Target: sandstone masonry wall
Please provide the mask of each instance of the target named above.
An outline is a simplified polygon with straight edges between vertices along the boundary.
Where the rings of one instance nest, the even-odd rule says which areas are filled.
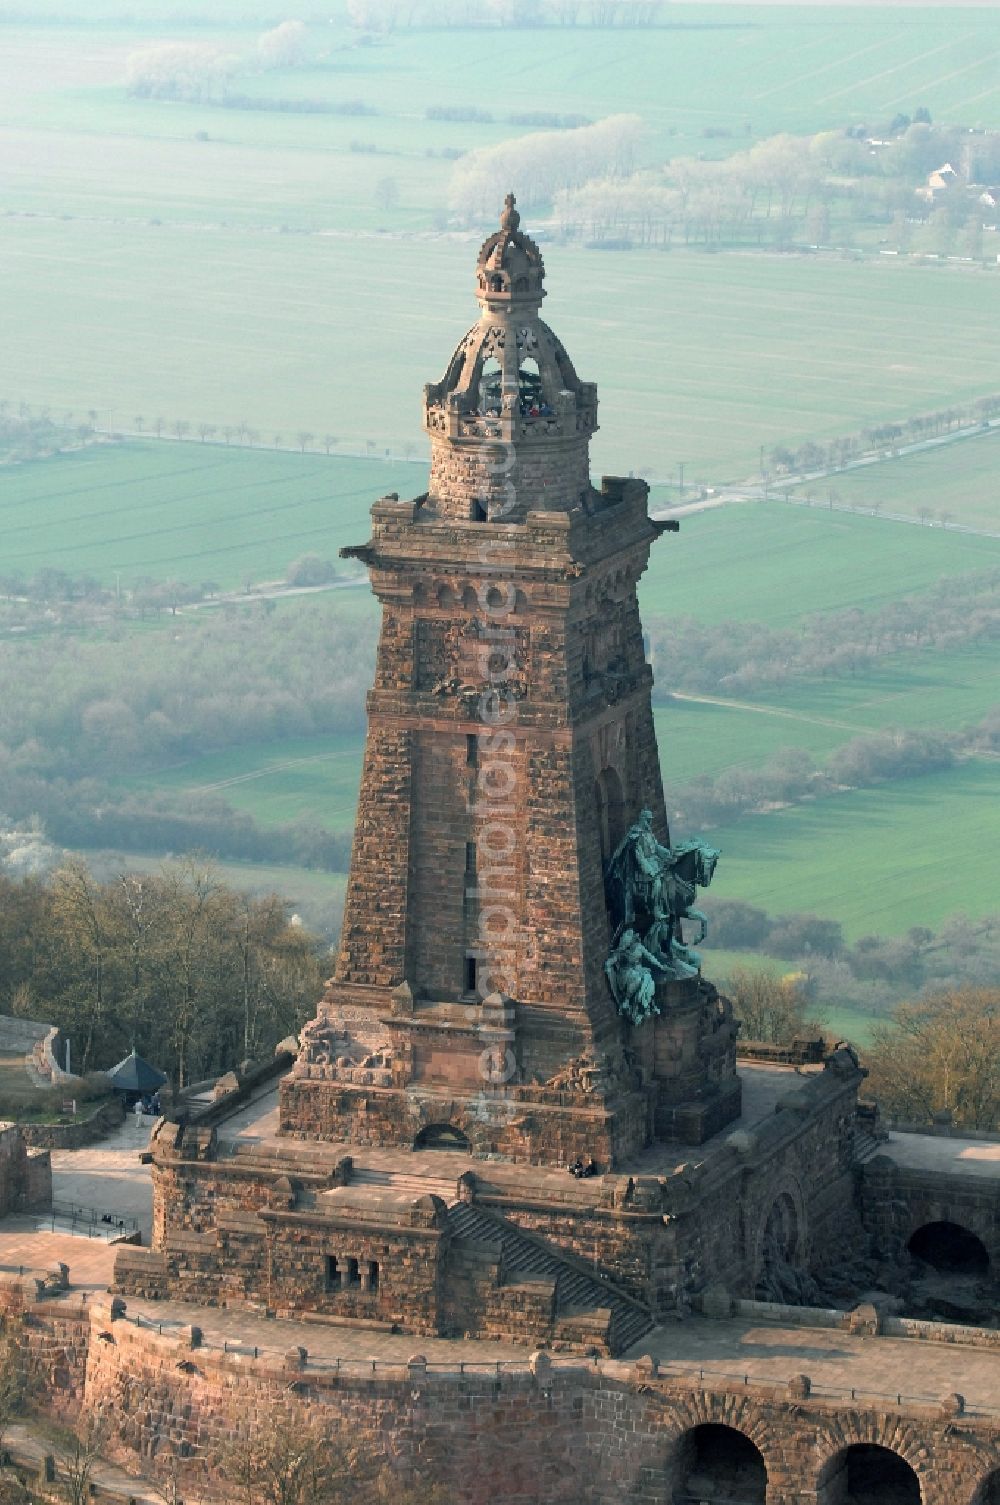
[[[522,1368],[483,1368],[480,1373],[439,1372],[419,1359],[361,1374],[361,1365],[315,1367],[294,1351],[284,1361],[205,1349],[193,1329],[173,1338],[135,1325],[106,1302],[63,1313],[56,1301],[29,1308],[26,1329],[50,1407],[109,1406],[117,1422],[112,1449],[121,1462],[139,1464],[165,1447],[217,1457],[224,1442],[274,1409],[288,1406],[332,1430],[346,1428],[353,1442],[368,1444],[407,1478],[439,1483],[452,1505],[664,1505],[681,1482],[692,1427],[709,1422],[733,1427],[756,1443],[768,1468],[767,1505],[835,1505],[823,1481],[845,1448],[854,1443],[877,1443],[905,1457],[920,1479],[923,1505],[972,1505],[976,1490],[1000,1462],[1000,1415],[962,1414],[961,1402],[943,1396],[940,1404],[892,1403],[813,1394],[807,1379],[774,1384],[662,1373],[652,1361],[563,1364],[540,1353]]]

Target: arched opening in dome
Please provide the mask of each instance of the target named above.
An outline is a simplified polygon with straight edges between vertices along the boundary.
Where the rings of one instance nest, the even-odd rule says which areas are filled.
[[[483,364],[479,384],[478,408],[481,413],[492,416],[499,416],[501,409],[502,379],[502,369],[496,358],[488,358]]]
[[[908,1462],[898,1454],[887,1448],[873,1444],[854,1444],[828,1460],[817,1480],[816,1505],[921,1505],[921,1492],[918,1477]]]
[[[733,1505],[765,1505],[767,1490],[767,1472],[763,1457],[754,1443],[742,1433],[725,1425],[706,1423],[693,1428],[680,1439],[677,1455],[677,1481],[673,1497],[674,1505],[688,1505],[692,1501]]]
[[[542,379],[538,363],[533,357],[527,357],[521,361],[518,372],[518,390],[521,416],[532,418],[550,415],[552,411],[544,397],[542,386]]]
[[[556,342],[553,351],[556,364],[563,387],[571,391],[576,391],[579,387],[579,379],[565,349],[560,343]]]
[[[975,1276],[984,1276],[989,1272],[990,1259],[984,1244],[977,1236],[962,1226],[946,1221],[927,1224],[918,1229],[909,1240],[908,1249],[911,1254],[940,1273]]]

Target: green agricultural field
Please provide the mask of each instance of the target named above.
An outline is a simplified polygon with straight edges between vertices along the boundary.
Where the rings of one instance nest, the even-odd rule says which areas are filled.
[[[867,611],[934,585],[940,578],[1000,564],[1000,541],[841,513],[804,509],[773,501],[717,509],[683,519],[679,535],[665,535],[653,548],[650,567],[642,584],[643,615],[690,615],[703,622],[758,621],[777,627],[789,627],[811,613],[855,608]]]
[[[941,652],[926,650],[887,658],[856,676],[833,680],[803,680],[782,691],[765,691],[760,700],[697,699],[680,696],[654,708],[665,782],[670,789],[702,773],[715,776],[732,767],[759,767],[781,748],[792,746],[809,751],[818,761],[846,741],[890,728],[958,730],[979,720],[1000,703],[1000,678],[996,645],[973,645]]]
[[[936,119],[1000,125],[993,16],[973,9],[671,4],[665,25],[646,31],[575,28],[394,30],[360,44],[340,0],[309,5],[311,66],[265,74],[256,67],[256,35],[276,18],[270,4],[217,0],[208,26],[202,7],[180,0],[45,0],[41,10],[5,7],[0,57],[5,338],[0,357],[0,395],[132,427],[134,416],[251,425],[263,433],[334,430],[350,447],[402,448],[419,440],[420,385],[436,377],[473,313],[471,259],[480,234],[458,232],[448,217],[450,156],[527,130],[509,118],[529,110],[600,117],[625,110],[643,117],[646,159],[728,153],[778,131],[817,131],[928,105]],[[710,480],[755,474],[762,447],[816,440],[978,396],[996,386],[992,333],[1000,314],[1000,277],[968,269],[786,256],[594,251],[551,245],[551,316],[585,375],[601,382],[603,431],[594,449],[600,467]],[[128,98],[124,82],[131,52],[171,38],[217,46],[243,60],[232,89],[259,99],[361,104],[373,114],[333,114],[237,109]],[[492,111],[493,120],[427,120],[427,105]],[[504,88],[491,97],[480,88],[484,54]],[[376,203],[376,185],[388,178],[396,187],[391,209]],[[79,31],[38,23],[57,16],[81,23]]]
[[[803,910],[841,921],[849,942],[867,933],[898,934],[915,925],[937,926],[959,910],[974,916],[1000,911],[1000,763],[974,761],[947,772],[854,791],[714,829],[710,836],[723,852],[712,895],[754,903],[772,914]]]
[[[130,783],[132,787],[216,795],[264,825],[303,821],[333,831],[350,831],[353,827],[364,746],[363,736],[321,736],[254,744],[200,758]]]
[[[793,488],[792,495],[821,495],[834,488],[839,503],[922,519],[927,526],[947,527],[956,524],[1000,534],[1000,429],[924,451],[837,474],[818,484]]]
[[[141,577],[215,583],[226,588],[282,578],[288,563],[305,552],[336,561],[341,545],[361,542],[368,536],[370,504],[384,491],[419,489],[425,472],[413,465],[317,455],[231,448],[215,444],[144,441],[115,446],[98,446],[17,467],[5,473],[0,501],[0,566],[4,573],[18,571],[27,577],[46,567],[74,574],[88,573],[111,585],[118,575],[126,588]],[[355,568],[337,564],[349,576]]]
[[[371,502],[389,490],[412,496],[427,486],[425,464],[225,446],[219,443],[148,439],[86,449],[6,470],[0,497],[0,569],[30,575],[47,566],[113,583],[118,573],[126,587],[139,577],[217,582],[225,588],[281,578],[290,560],[309,551],[334,560],[340,547],[366,538]],[[809,612],[857,607],[867,610],[931,586],[943,575],[956,575],[1000,561],[1000,542],[942,529],[919,528],[855,515],[803,509],[772,500],[694,514],[656,545],[641,589],[644,616],[690,615],[702,621],[757,620],[783,627]],[[361,609],[363,592],[350,590],[331,609]],[[838,683],[828,691],[834,697],[845,693]],[[670,666],[656,666],[665,683]],[[837,708],[828,714],[850,720]]]
[[[476,315],[472,273],[478,237],[416,239],[357,235],[281,236],[258,230],[8,217],[0,220],[7,316],[0,362],[0,394],[78,416],[96,409],[103,424],[131,429],[135,416],[223,424],[246,422],[264,436],[333,433],[349,448],[423,452],[420,415],[422,383],[439,377],[454,346]],[[594,443],[595,469],[668,479],[684,461],[688,482],[756,475],[761,447],[829,439],[881,421],[971,400],[998,386],[993,328],[1000,322],[1000,276],[969,270],[803,256],[723,255],[635,250],[601,255],[575,246],[548,249],[551,296],[546,310],[584,377],[600,383],[602,432]]]
[[[936,117],[987,126],[1000,124],[995,35],[989,13],[943,6],[886,11],[873,7],[672,5],[664,26],[642,31],[583,28],[394,30],[361,47],[340,0],[308,0],[295,11],[310,23],[313,66],[263,75],[253,66],[257,34],[280,13],[271,5],[214,0],[207,26],[204,7],[157,0],[105,0],[97,9],[85,0],[45,0],[42,12],[81,22],[79,33],[23,24],[5,26],[4,123],[29,133],[56,130],[102,141],[82,176],[61,152],[52,155],[38,183],[18,177],[18,207],[39,207],[58,194],[67,209],[87,198],[91,210],[120,211],[125,202],[175,214],[181,151],[201,131],[211,138],[189,167],[184,211],[242,219],[248,210],[234,161],[241,151],[268,152],[259,205],[283,203],[295,227],[314,223],[324,188],[341,225],[377,224],[370,162],[346,163],[352,139],[377,145],[376,172],[393,171],[407,182],[398,223],[426,223],[445,196],[449,163],[425,155],[428,151],[467,150],[523,131],[508,116],[538,110],[595,117],[632,110],[647,124],[647,157],[726,153],[777,131],[814,131],[928,106]],[[283,115],[128,100],[123,86],[130,52],[170,36],[212,43],[246,61],[231,87],[242,95],[336,103],[360,101],[373,115]],[[145,177],[136,168],[128,138],[175,144],[175,167]],[[428,105],[491,111],[494,121],[432,122],[424,117]],[[484,54],[502,89],[482,89]],[[225,191],[212,195],[207,182],[212,176]]]

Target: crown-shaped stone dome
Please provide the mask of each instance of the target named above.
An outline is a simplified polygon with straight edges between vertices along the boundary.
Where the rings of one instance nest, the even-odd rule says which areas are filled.
[[[498,310],[524,304],[537,308],[545,294],[543,286],[544,262],[537,244],[520,231],[520,215],[516,208],[514,194],[507,194],[500,222],[500,229],[486,240],[480,250],[477,263],[479,301],[484,307]]]
[[[544,262],[537,244],[522,232],[513,194],[507,196],[498,231],[485,240],[477,259],[477,293],[482,315],[456,348],[442,381],[425,386],[425,427],[431,439],[432,461],[428,505],[438,513],[466,520],[516,522],[533,510],[567,510],[578,504],[589,489],[589,440],[597,425],[597,386],[580,380],[561,341],[538,315],[544,293]]]

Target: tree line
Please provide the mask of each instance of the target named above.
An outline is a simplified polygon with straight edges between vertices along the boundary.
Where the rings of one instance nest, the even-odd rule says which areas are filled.
[[[550,202],[562,190],[578,187],[597,176],[614,180],[631,175],[644,128],[637,115],[619,114],[577,128],[537,131],[464,154],[455,164],[449,187],[449,204],[465,220],[492,219],[512,182],[517,185],[518,203],[527,210]]]
[[[59,418],[53,417],[49,407],[33,412],[28,404],[23,402],[18,405],[18,411],[13,411],[10,399],[0,399],[0,464],[15,464],[56,454],[68,447],[78,447],[92,435],[91,424],[73,424],[73,413],[68,413]]]
[[[957,913],[935,930],[919,925],[898,936],[865,935],[848,945],[839,922],[808,913],[791,912],[773,917],[757,906],[736,900],[716,900],[706,894],[701,904],[710,920],[710,936],[706,946],[706,967],[711,974],[711,948],[732,950],[780,959],[798,976],[805,998],[821,1010],[823,1004],[837,1003],[884,1015],[902,999],[969,987],[978,988],[993,985],[1000,972],[1000,913],[973,918]]]
[[[1000,639],[1000,569],[992,568],[946,577],[919,595],[904,597],[870,611],[852,608],[809,616],[793,627],[776,627],[753,621],[705,623],[691,617],[648,616],[647,625],[654,668],[659,673],[653,696],[661,701],[675,691],[695,693],[750,694],[804,678],[834,678],[861,673],[882,657],[929,648],[948,649]]]
[[[252,897],[223,886],[209,866],[193,861],[167,864],[157,876],[122,873],[112,881],[98,882],[84,863],[74,859],[46,878],[0,876],[0,1010],[13,1015],[52,1021],[72,1038],[74,1068],[81,1073],[109,1067],[133,1048],[164,1070],[178,1087],[227,1071],[244,1059],[260,1057],[312,1016],[324,973],[316,940],[290,919],[286,906],[277,896]]]
[[[778,749],[760,768],[732,767],[717,775],[700,775],[685,784],[666,790],[671,813],[686,828],[708,828],[729,822],[752,812],[760,812],[849,789],[872,787],[892,780],[916,777],[950,768],[963,756],[994,755],[1000,750],[1000,704],[975,725],[954,731],[891,728],[853,738],[835,750],[819,765],[808,751],[794,746]]]
[[[674,157],[660,165],[560,182],[551,199],[562,234],[597,245],[607,242],[670,245],[678,235],[685,245],[747,244],[787,246],[803,241],[814,246],[829,245],[836,220],[838,238],[851,237],[852,227],[868,223],[890,226],[897,250],[917,249],[940,256],[956,250],[973,258],[981,257],[984,210],[970,184],[995,182],[1000,174],[1000,133],[969,133],[967,129],[900,117],[873,128],[885,134],[873,138],[864,126],[800,136],[780,133],[718,159],[701,156]],[[953,186],[929,199],[916,196],[927,175],[949,160],[959,165]],[[704,135],[730,136],[731,129],[705,127]]]
[[[665,0],[348,0],[348,17],[354,27],[365,32],[383,34],[403,29],[466,27],[528,29],[543,27],[586,27],[602,29],[625,29],[646,28],[662,24],[666,10]]]
[[[291,613],[222,608],[208,616],[172,618],[170,632],[142,632],[114,626],[85,634],[55,633],[0,642],[0,806],[16,822],[38,814],[50,838],[64,847],[118,847],[138,851],[210,850],[220,856],[344,869],[350,849],[347,833],[329,833],[312,823],[265,827],[230,806],[221,794],[122,789],[121,775],[136,776],[213,752],[244,745],[321,734],[362,733],[377,628],[374,621],[344,622],[323,603],[301,601]]]
[[[902,422],[889,422],[868,426],[856,433],[840,436],[826,443],[807,441],[793,450],[784,445],[773,446],[769,456],[770,469],[775,473],[802,472],[821,469],[842,469],[866,454],[893,454],[903,442],[912,444],[953,432],[960,428],[986,424],[1000,413],[1000,394],[988,394],[970,403],[913,415]],[[881,502],[869,503],[870,510],[877,511]],[[944,521],[950,520],[950,514],[941,514]]]
[[[989,1131],[1000,1129],[1000,989],[994,984],[937,987],[921,997],[904,999],[893,1008],[890,1017],[875,1026],[872,1043],[859,1051],[868,1074],[863,1097],[877,1101],[884,1120],[921,1127],[944,1123],[966,1130]],[[724,984],[745,1039],[783,1045],[822,1034],[831,1045],[832,1037],[810,995],[808,980],[799,972],[779,977],[752,967],[736,968]]]

